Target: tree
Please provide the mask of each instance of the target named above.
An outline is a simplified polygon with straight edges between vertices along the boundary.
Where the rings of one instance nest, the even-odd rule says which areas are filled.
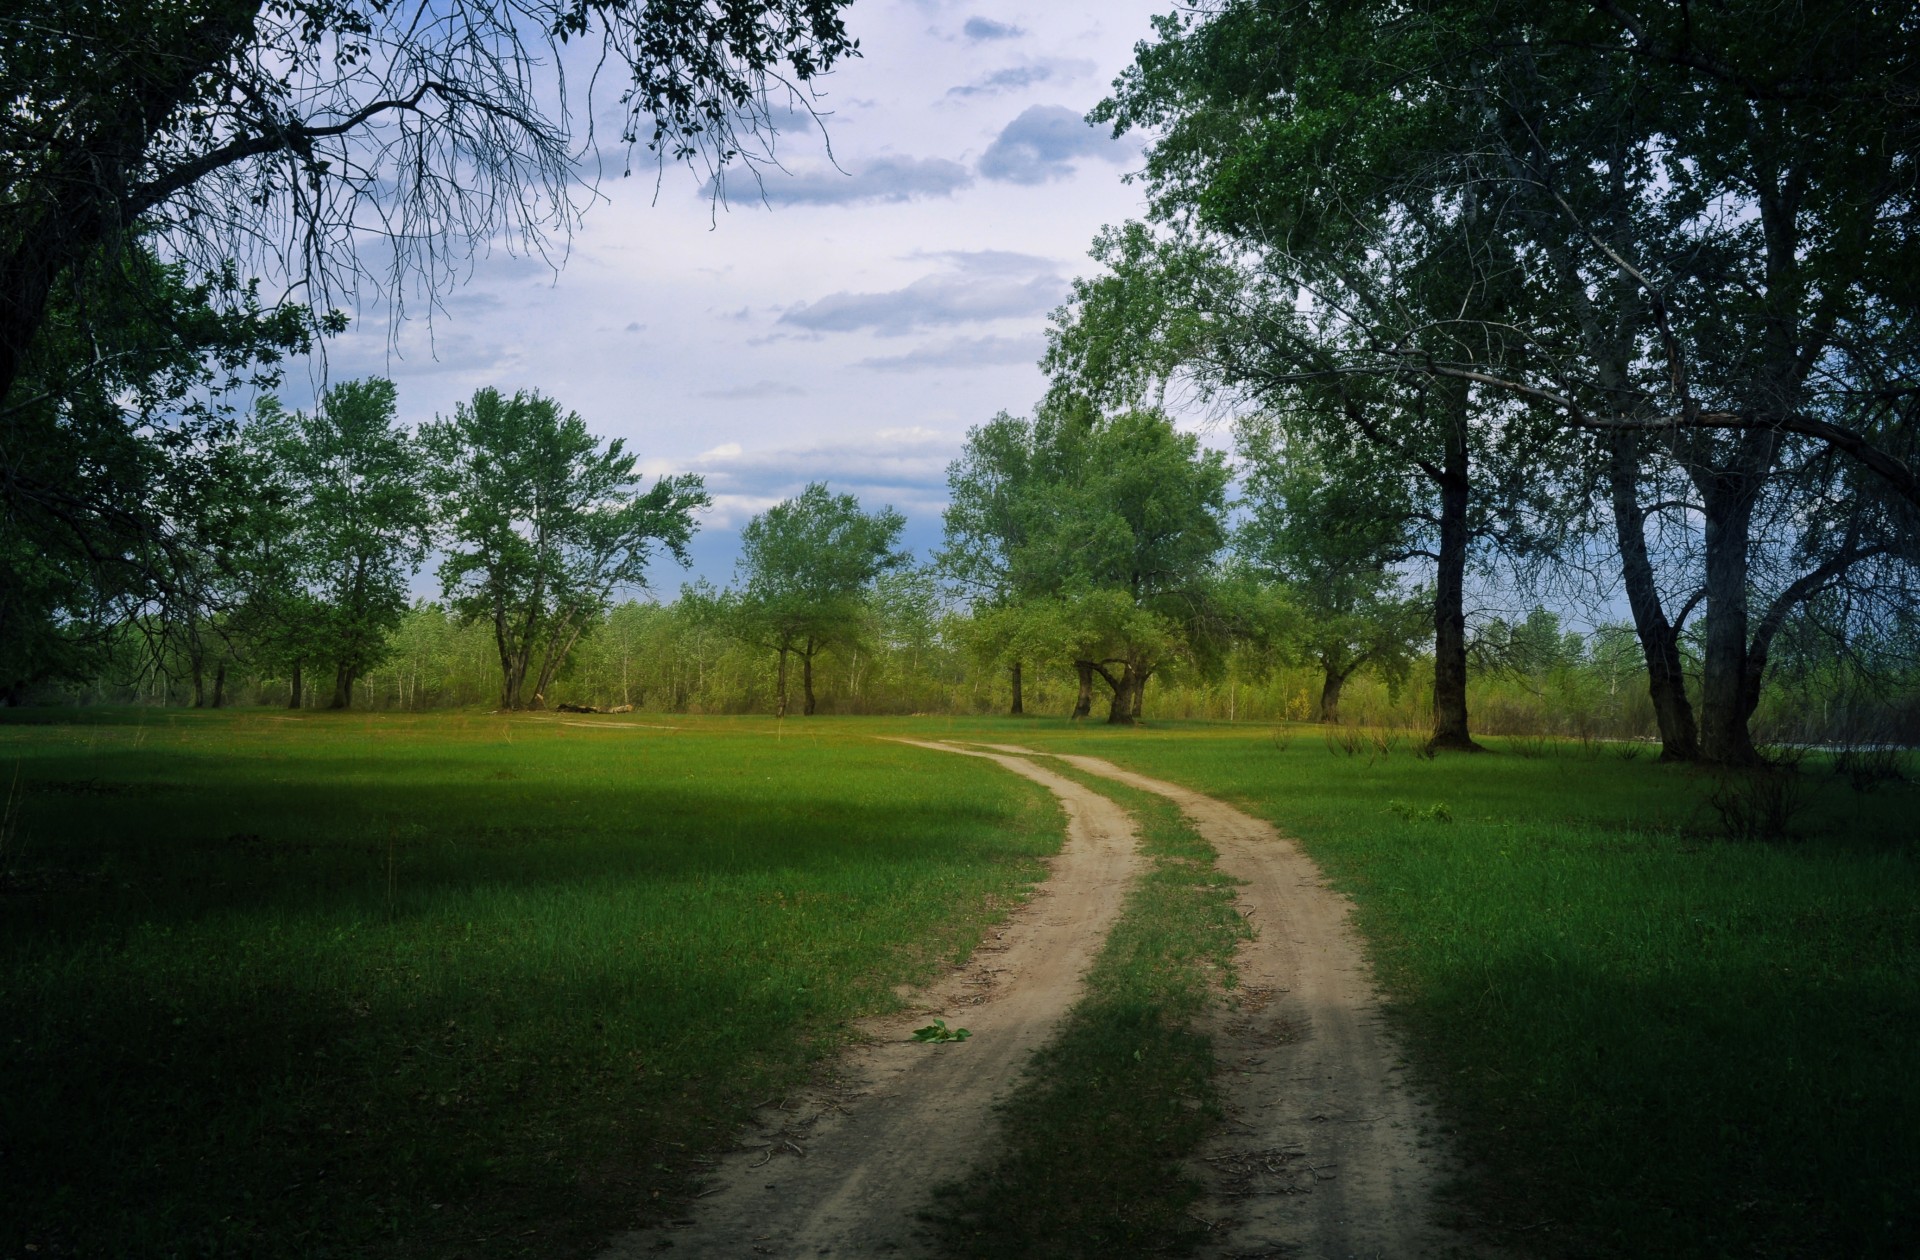
[[[236,470],[216,468],[231,440],[231,421],[221,401],[234,387],[272,387],[279,358],[310,345],[305,318],[290,308],[266,311],[248,286],[219,281],[191,285],[180,268],[160,265],[148,251],[137,250],[112,272],[93,267],[50,302],[41,334],[0,408],[0,694],[15,700],[34,682],[84,677],[98,668],[117,627],[152,607],[166,580],[196,572],[195,549],[224,544],[190,513],[213,504],[215,486]],[[173,592],[176,608],[197,598],[192,592]]]
[[[1226,487],[1230,474],[1222,453],[1203,451],[1192,435],[1178,433],[1163,413],[1135,409],[1104,417],[1067,392],[1057,392],[1030,422],[1003,415],[970,435],[967,452],[948,469],[955,502],[948,515],[943,565],[989,595],[978,610],[980,646],[1006,660],[1056,659],[1072,666],[1080,682],[1074,717],[1089,715],[1095,677],[1110,688],[1109,721],[1125,725],[1139,716],[1147,680],[1177,659],[1210,659],[1226,630],[1215,597],[1213,563],[1225,540]]]
[[[1045,442],[1036,445],[1034,426],[1003,411],[986,424],[969,430],[962,455],[948,467],[949,504],[943,513],[943,545],[934,558],[936,570],[963,592],[973,607],[974,649],[986,660],[1001,662],[1010,673],[1012,715],[1024,714],[1023,668],[1034,652],[1032,636],[1022,632],[1026,622],[1015,609],[1022,599],[1045,585],[1045,576],[1023,570],[1023,553],[1045,516],[1035,480],[1047,476]]]
[[[857,49],[838,16],[848,0],[552,0],[502,6],[458,0],[423,10],[379,0],[217,0],[185,6],[164,0],[23,0],[0,17],[0,92],[8,103],[0,133],[0,183],[9,191],[0,220],[0,398],[8,395],[59,291],[92,267],[111,266],[141,232],[202,276],[217,275],[230,259],[273,269],[323,302],[362,267],[354,251],[367,238],[381,241],[389,294],[397,299],[409,274],[432,282],[454,276],[476,248],[513,233],[533,249],[570,224],[583,192],[576,165],[598,151],[573,134],[565,66],[594,67],[595,59],[624,69],[622,139],[670,159],[723,167],[764,137],[769,85],[799,90]],[[578,116],[592,120],[596,103],[589,89]]]
[[[292,525],[289,535],[262,539],[262,608],[272,608],[296,675],[305,659],[330,664],[333,672],[332,709],[350,708],[354,683],[387,655],[389,638],[409,606],[409,582],[425,554],[432,515],[415,440],[397,424],[397,393],[391,380],[371,378],[337,384],[324,392],[314,412],[286,415],[271,400],[260,409],[254,443],[284,490],[283,503],[267,508]]]
[[[778,654],[776,717],[786,716],[789,655],[801,657],[804,715],[813,715],[816,707],[813,674],[815,656],[830,645],[853,642],[860,633],[875,582],[882,574],[907,564],[908,554],[896,550],[905,517],[889,506],[867,514],[852,494],[831,495],[825,483],[811,483],[797,496],[775,505],[743,527],[738,574],[737,623],[746,637]]]
[[[1338,722],[1340,696],[1347,681],[1362,668],[1373,668],[1395,685],[1407,678],[1416,644],[1431,622],[1431,594],[1405,592],[1391,567],[1412,555],[1409,521],[1413,511],[1402,484],[1367,465],[1370,446],[1344,452],[1289,437],[1272,416],[1255,415],[1236,424],[1236,445],[1243,462],[1246,517],[1235,538],[1236,551],[1256,572],[1283,585],[1291,614],[1281,632],[1283,655],[1320,667],[1323,679],[1316,719],[1326,723]]]
[[[447,418],[423,426],[420,437],[432,463],[430,477],[447,555],[439,570],[444,596],[458,616],[491,624],[502,676],[501,708],[541,707],[570,650],[620,588],[641,588],[658,543],[685,567],[696,510],[711,503],[699,476],[663,476],[641,493],[634,457],[618,439],[604,445],[588,431],[582,418],[539,393],[523,391],[509,397],[485,387]],[[537,661],[531,692],[525,685]]]
[[[1274,329],[1333,323],[1351,333],[1332,355],[1280,338],[1288,383],[1438,381],[1502,416],[1605,436],[1612,518],[1668,756],[1695,754],[1677,646],[1680,621],[1661,609],[1645,537],[1647,461],[1666,457],[1691,481],[1707,621],[1698,752],[1715,761],[1752,760],[1746,727],[1773,609],[1752,615],[1756,517],[1780,469],[1800,466],[1815,443],[1856,462],[1911,508],[1920,492],[1906,458],[1916,439],[1916,241],[1909,227],[1917,136],[1915,30],[1899,10],[1830,2],[1797,7],[1789,17],[1761,4],[1630,3],[1540,8],[1498,0],[1298,7],[1235,0],[1166,18],[1099,116],[1160,131],[1147,165],[1160,220],[1223,236],[1283,282],[1269,298]],[[1765,596],[1797,602],[1896,545],[1884,531],[1897,514],[1869,506],[1857,529],[1822,534],[1843,549],[1806,557]],[[1409,284],[1450,254],[1474,260],[1422,295]],[[1438,642],[1437,685],[1458,655]],[[1437,460],[1444,507],[1454,465]]]

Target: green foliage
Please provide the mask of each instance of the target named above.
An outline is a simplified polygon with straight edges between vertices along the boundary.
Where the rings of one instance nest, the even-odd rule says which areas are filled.
[[[0,394],[0,637],[0,702],[19,702],[28,686],[47,680],[82,680],[106,668],[115,625],[157,601],[194,602],[200,593],[188,573],[202,544],[224,544],[233,504],[213,508],[235,470],[222,466],[230,432],[222,400],[232,389],[271,387],[283,356],[310,348],[305,308],[262,306],[255,285],[242,283],[229,268],[197,283],[183,267],[164,265],[145,247],[132,247],[118,258],[91,263],[51,298],[31,342],[22,349],[11,387]]]
[[[635,457],[618,438],[603,446],[580,417],[549,398],[523,390],[510,398],[484,387],[448,419],[422,426],[421,439],[433,462],[431,479],[447,553],[439,572],[449,606],[463,619],[487,621],[494,629],[502,680],[501,708],[539,707],[574,645],[605,610],[616,589],[642,587],[657,543],[685,566],[695,510],[711,502],[698,476],[662,476],[646,492],[639,491]],[[537,661],[530,692],[525,684]]]
[[[971,1037],[971,1032],[964,1028],[950,1029],[942,1019],[936,1018],[928,1025],[915,1030],[912,1035],[914,1040],[919,1042],[939,1044],[954,1043],[964,1041]]]
[[[245,436],[260,470],[250,491],[250,598],[245,612],[259,645],[276,664],[333,667],[332,708],[350,706],[355,682],[385,658],[408,603],[408,582],[426,553],[431,517],[424,464],[415,439],[397,424],[397,393],[391,381],[373,377],[329,387],[313,413],[285,414],[271,398],[261,405]]]
[[[810,483],[800,495],[776,505],[741,529],[742,554],[737,566],[742,585],[732,607],[736,628],[745,637],[778,654],[780,674],[776,711],[784,715],[786,703],[786,667],[789,654],[799,654],[803,663],[804,713],[813,714],[816,706],[812,674],[814,657],[829,645],[857,643],[864,629],[879,577],[908,563],[908,554],[896,550],[905,517],[889,506],[867,514],[852,494],[832,495],[824,483]]]

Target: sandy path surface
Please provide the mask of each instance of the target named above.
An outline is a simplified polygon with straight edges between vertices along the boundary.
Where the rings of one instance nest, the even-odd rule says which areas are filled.
[[[1044,1045],[1081,992],[1083,975],[1115,922],[1137,867],[1134,826],[1126,813],[1106,798],[1023,758],[907,740],[924,747],[985,757],[1046,787],[1060,799],[1068,818],[1066,841],[1046,881],[961,968],[927,992],[914,995],[912,1012],[862,1023],[872,1041],[850,1052],[833,1082],[764,1109],[739,1149],[723,1158],[688,1218],[669,1228],[636,1232],[616,1242],[601,1260],[637,1260],[641,1257],[861,1256],[926,1254],[918,1215],[929,1206],[933,1187],[959,1177],[992,1139],[991,1106],[1011,1089],[1032,1052]],[[911,1031],[937,1016],[974,1034],[962,1044],[930,1045],[911,1041]]]
[[[1194,1170],[1210,1192],[1195,1214],[1214,1224],[1207,1253],[1227,1257],[1407,1258],[1471,1252],[1468,1241],[1434,1225],[1431,1198],[1445,1155],[1428,1141],[1430,1114],[1403,1079],[1398,1043],[1384,1022],[1371,971],[1349,919],[1350,902],[1328,887],[1313,861],[1263,821],[1185,787],[1135,774],[1096,757],[1062,756],[1074,768],[1172,799],[1219,854],[1220,868],[1245,883],[1238,898],[1257,935],[1236,955],[1240,986],[1209,1022],[1229,1118],[1200,1151]]]

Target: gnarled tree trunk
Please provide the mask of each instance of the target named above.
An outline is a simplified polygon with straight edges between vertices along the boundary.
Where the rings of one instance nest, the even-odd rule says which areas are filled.
[[[1072,719],[1081,719],[1090,716],[1092,697],[1092,680],[1095,666],[1089,661],[1076,661],[1075,666],[1078,678],[1078,692],[1075,705],[1071,715]]]

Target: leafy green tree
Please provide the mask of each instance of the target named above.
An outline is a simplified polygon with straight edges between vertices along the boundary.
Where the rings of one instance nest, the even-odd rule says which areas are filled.
[[[814,661],[823,648],[856,641],[864,626],[875,584],[882,574],[905,565],[910,557],[896,549],[905,518],[890,506],[868,514],[851,494],[832,495],[824,483],[810,483],[800,495],[777,504],[742,529],[742,554],[738,564],[737,624],[745,637],[778,654],[776,716],[786,716],[789,656],[801,658],[804,715],[815,713]]]
[[[103,667],[110,642],[131,617],[151,621],[159,603],[181,608],[207,592],[168,591],[164,583],[196,573],[195,549],[224,544],[195,512],[212,506],[235,470],[216,468],[230,442],[231,426],[221,402],[236,387],[270,387],[281,356],[309,348],[305,314],[263,308],[250,288],[226,276],[191,284],[182,268],[161,265],[147,250],[135,249],[114,268],[91,266],[50,299],[37,338],[22,360],[11,390],[0,396],[0,635],[0,701],[17,701],[34,682],[82,678]]]
[[[1431,626],[1431,594],[1406,591],[1391,567],[1413,555],[1409,521],[1412,508],[1395,481],[1378,477],[1363,464],[1370,447],[1343,453],[1287,436],[1271,416],[1255,415],[1236,425],[1236,444],[1243,463],[1246,517],[1235,538],[1236,551],[1258,574],[1283,584],[1289,612],[1278,634],[1284,657],[1317,665],[1324,677],[1316,714],[1320,722],[1338,722],[1340,695],[1348,680],[1362,668],[1372,668],[1396,686],[1407,678],[1418,642]]]
[[[325,663],[334,675],[330,708],[350,708],[354,683],[385,658],[391,637],[409,606],[409,583],[426,552],[432,509],[424,485],[425,471],[416,442],[397,422],[397,391],[390,380],[371,378],[340,383],[323,392],[315,411],[287,414],[269,399],[253,425],[254,446],[270,465],[274,483],[258,505],[271,524],[258,527],[261,620],[272,624],[267,637],[295,672],[295,705],[301,688],[298,676],[305,662]],[[284,521],[289,527],[284,534],[273,527]]]
[[[484,387],[449,418],[424,425],[421,432],[447,556],[439,569],[445,599],[461,618],[486,620],[492,628],[501,672],[501,708],[539,707],[575,643],[603,614],[616,589],[646,587],[645,572],[659,544],[685,566],[696,510],[711,503],[698,476],[662,476],[644,493],[623,439],[604,444],[590,433],[581,417],[538,393],[522,391],[510,397]]]
[[[1147,166],[1160,217],[1224,235],[1310,297],[1272,305],[1275,329],[1331,312],[1365,333],[1332,358],[1290,357],[1295,380],[1369,375],[1376,381],[1447,380],[1484,406],[1503,394],[1521,414],[1599,436],[1611,515],[1667,756],[1741,762],[1755,756],[1746,728],[1779,624],[1798,606],[1871,567],[1883,579],[1920,499],[1909,456],[1915,448],[1916,242],[1908,229],[1920,70],[1912,24],[1900,9],[1824,0],[1785,12],[1758,2],[1701,7],[1674,0],[1550,7],[1489,0],[1403,5],[1361,3],[1310,8],[1236,0],[1166,17],[1102,116],[1159,132]],[[1646,537],[1675,507],[1662,470],[1679,474],[1698,564],[1673,598],[1706,606],[1698,740],[1681,673],[1679,617],[1668,613],[1656,580],[1662,546]],[[1418,258],[1437,225],[1476,259],[1451,299],[1354,279],[1398,258]],[[1814,466],[1821,450],[1854,463],[1878,489]],[[1822,523],[1796,537],[1795,517]]]
[[[1024,666],[1038,650],[1030,618],[1021,614],[1022,601],[1050,587],[1055,575],[1030,571],[1027,548],[1050,515],[1043,486],[1048,478],[1058,479],[1061,470],[1049,465],[1054,446],[1033,424],[1003,412],[985,425],[970,430],[961,456],[948,467],[949,506],[943,512],[943,544],[935,557],[935,570],[964,593],[974,612],[972,640],[977,657],[1007,667],[1011,686],[1010,713],[1024,714]]]

